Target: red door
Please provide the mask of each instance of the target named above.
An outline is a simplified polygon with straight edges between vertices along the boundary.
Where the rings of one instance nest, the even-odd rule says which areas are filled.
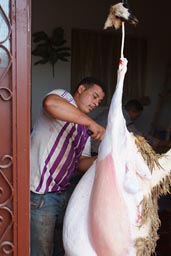
[[[0,0],[0,255],[29,256],[29,145],[30,123],[30,36],[30,0]]]

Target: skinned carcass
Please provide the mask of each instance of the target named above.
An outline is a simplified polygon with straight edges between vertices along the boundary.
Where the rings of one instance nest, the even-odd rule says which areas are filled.
[[[128,132],[122,112],[122,98],[124,77],[127,70],[127,59],[121,58],[119,66],[117,84],[115,92],[113,96],[109,112],[107,126],[105,134],[100,146],[97,159],[80,181],[72,195],[67,208],[64,223],[63,237],[66,256],[151,256],[155,251],[156,242],[158,238],[157,232],[160,222],[158,215],[158,209],[157,200],[160,195],[168,192],[170,182],[171,160],[171,150],[162,155],[157,155],[143,138]]]

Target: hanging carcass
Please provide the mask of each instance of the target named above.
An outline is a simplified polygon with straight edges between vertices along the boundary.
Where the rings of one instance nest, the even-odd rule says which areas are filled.
[[[102,142],[99,149],[98,158],[83,177],[77,186],[71,198],[65,214],[63,236],[66,256],[150,256],[155,252],[156,242],[158,238],[157,232],[160,222],[158,215],[158,197],[162,194],[166,194],[169,190],[169,186],[171,182],[170,174],[171,168],[171,149],[166,154],[160,155],[156,154],[145,140],[145,139],[128,132],[122,112],[122,99],[124,79],[127,69],[127,60],[123,56],[122,50],[118,71],[118,75],[116,89],[111,102],[108,118],[107,128]]]

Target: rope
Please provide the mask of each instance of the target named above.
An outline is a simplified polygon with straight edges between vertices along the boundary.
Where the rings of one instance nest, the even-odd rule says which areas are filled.
[[[124,53],[124,49],[125,35],[125,25],[123,21],[122,23],[122,36],[121,49],[121,59],[124,58],[124,54],[123,51]]]

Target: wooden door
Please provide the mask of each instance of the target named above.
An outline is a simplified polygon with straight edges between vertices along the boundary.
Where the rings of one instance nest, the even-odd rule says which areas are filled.
[[[29,256],[29,145],[30,123],[30,0],[0,0],[0,255]]]

